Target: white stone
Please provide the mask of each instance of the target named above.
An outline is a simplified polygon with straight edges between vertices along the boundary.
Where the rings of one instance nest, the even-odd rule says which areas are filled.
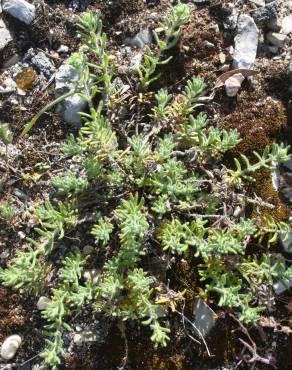
[[[8,44],[8,43],[12,41],[12,36],[10,32],[7,28],[3,20],[1,18],[0,21],[0,51],[4,49]]]
[[[242,15],[239,17],[237,34],[235,37],[235,50],[233,58],[233,68],[245,68],[250,69],[253,65],[256,57],[258,42],[258,36],[259,32],[257,27],[252,17],[246,15]]]
[[[287,35],[292,32],[292,16],[290,15],[291,16],[287,16],[282,20],[281,29],[280,33],[283,34]]]
[[[2,358],[6,360],[8,360],[12,359],[15,355],[17,351],[21,344],[22,340],[20,336],[18,335],[12,335],[8,337],[7,337],[3,343],[1,347],[1,351],[0,353]]]
[[[278,168],[277,168],[271,172],[271,177],[273,188],[278,191],[280,187],[280,172]]]
[[[36,14],[36,10],[34,5],[27,2],[28,1],[22,0],[3,0],[2,3],[3,10],[27,25],[31,23],[34,19]]]
[[[259,6],[265,6],[265,0],[251,0],[249,1]]]
[[[286,35],[279,33],[273,32],[269,32],[267,35],[267,40],[272,44],[280,48],[283,48],[285,45],[288,39]]]
[[[16,91],[16,84],[14,80],[10,77],[8,77],[1,83],[0,88],[0,93],[10,93]]]
[[[236,96],[236,95],[240,88],[242,83],[243,82],[245,78],[244,77],[241,73],[237,73],[239,74],[235,74],[227,79],[225,82],[225,87],[227,96],[232,97]]]
[[[57,52],[60,53],[67,53],[69,51],[69,47],[65,45],[62,45],[58,48]]]
[[[82,121],[81,117],[79,113],[84,111],[87,105],[87,101],[76,93],[63,101],[58,107],[58,111],[66,122],[72,124],[79,126]],[[57,72],[55,78],[56,83],[55,86],[55,93],[56,97],[63,95],[63,94],[74,90],[78,84],[80,77],[77,71],[72,68],[69,64],[63,63]]]
[[[50,299],[44,296],[41,296],[38,301],[37,304],[37,309],[40,310],[44,310],[48,305],[51,301]]]
[[[216,315],[214,311],[200,298],[197,298],[194,304],[194,308],[193,313],[195,315],[195,319],[194,324],[195,326],[200,332],[204,337],[208,334],[215,324],[216,320]]]

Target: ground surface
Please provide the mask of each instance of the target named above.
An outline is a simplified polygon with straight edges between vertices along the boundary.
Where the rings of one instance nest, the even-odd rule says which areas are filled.
[[[14,139],[8,150],[10,171],[6,172],[4,160],[0,162],[0,198],[13,204],[17,211],[15,218],[9,226],[3,222],[0,226],[0,263],[4,266],[23,244],[23,234],[30,234],[33,224],[30,215],[30,207],[51,194],[50,178],[64,169],[59,147],[69,132],[74,132],[71,127],[63,123],[58,115],[52,111],[45,114],[35,127],[28,138],[22,139],[19,134],[25,123],[42,107],[53,98],[54,80],[44,77],[40,71],[36,71],[35,81],[22,94],[0,94],[0,121],[9,123]],[[259,48],[255,68],[258,73],[251,82],[245,81],[241,90],[235,98],[227,97],[223,88],[217,92],[213,101],[207,107],[208,112],[222,128],[237,128],[244,139],[236,150],[249,155],[253,149],[260,150],[273,141],[283,141],[292,145],[291,91],[289,94],[288,63],[289,45],[274,56],[265,46],[265,27],[262,32],[262,43]],[[141,329],[131,322],[126,329],[129,343],[127,369],[151,370],[178,369],[234,369],[243,348],[237,338],[245,336],[239,330],[238,323],[225,313],[217,309],[220,319],[207,340],[210,350],[214,357],[208,358],[205,350],[184,336],[178,323],[174,320],[172,324],[175,334],[169,346],[163,350],[155,350],[149,340],[149,335],[141,335]],[[181,83],[194,74],[205,78],[210,92],[218,76],[222,74],[226,63],[221,63],[219,57],[221,51],[228,57],[228,49],[233,43],[234,31],[225,29],[223,25],[226,15],[227,1],[216,1],[214,5],[204,4],[194,9],[190,22],[186,27],[172,61],[167,67],[162,79],[156,83],[155,89],[166,84],[175,92]],[[57,69],[68,55],[78,49],[79,40],[76,36],[76,13],[69,1],[46,0],[37,2],[37,17],[29,27],[6,15],[2,15],[14,34],[13,40],[0,54],[1,81],[9,74],[16,77],[21,69],[17,63],[22,61],[28,50],[33,47],[34,52],[45,50],[47,56]],[[34,357],[44,345],[41,330],[43,321],[36,307],[36,301],[24,294],[0,287],[0,343],[10,334],[21,334],[25,339],[13,362],[18,369],[31,369],[40,362]],[[91,1],[90,9],[101,9],[104,21],[104,30],[109,38],[110,52],[121,66],[130,62],[125,56],[123,42],[125,37],[132,36],[143,27],[155,28],[168,9],[168,0],[162,0],[151,6],[141,0],[97,1]],[[118,369],[125,354],[124,344],[118,328],[111,324],[104,342],[98,346],[94,343],[78,348],[70,348],[61,369]],[[268,327],[260,330],[254,329],[250,333],[263,353],[270,353],[276,358],[278,369],[286,370],[292,369],[292,358],[291,354],[292,336]],[[279,219],[286,219],[290,216],[291,208],[284,194],[278,194],[263,173],[249,190],[276,205],[275,214]],[[291,326],[292,318],[289,291],[278,297],[275,309],[270,315],[283,325]],[[70,323],[72,327],[92,322],[85,312],[84,317],[77,317]],[[270,369],[268,365],[250,365],[243,363],[237,369]],[[242,1],[237,5],[241,12],[248,12],[253,9],[250,3]],[[62,44],[68,46],[68,53],[56,52]],[[125,82],[134,88],[132,75],[125,77]],[[94,318],[97,328],[104,319]],[[203,46],[206,40],[213,45],[209,49]],[[39,162],[46,163],[49,167],[40,169]],[[0,369],[6,369],[4,362],[0,360]],[[190,280],[186,271],[185,283],[189,284]],[[73,338],[68,337],[68,348]],[[78,234],[74,243],[79,244]],[[133,49],[133,55],[141,51]]]

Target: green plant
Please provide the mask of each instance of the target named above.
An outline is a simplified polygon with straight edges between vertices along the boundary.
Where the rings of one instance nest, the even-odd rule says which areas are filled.
[[[165,35],[165,39],[161,40],[158,36],[157,32],[153,32],[155,39],[159,49],[163,51],[173,48],[178,42],[184,25],[189,22],[190,16],[190,11],[188,6],[179,2],[176,6],[172,7],[169,15],[166,17],[165,22],[160,24],[163,29]]]
[[[138,69],[136,69],[139,79],[142,88],[146,90],[152,83],[160,78],[161,74],[159,72],[155,77],[154,74],[156,71],[158,65],[164,65],[168,63],[172,58],[173,57],[170,57],[164,60],[160,60],[160,57],[155,55],[149,47],[147,46],[146,48],[146,52],[143,57],[143,63],[136,68]]]
[[[14,216],[15,212],[13,207],[7,202],[4,202],[0,204],[0,218],[7,220],[11,220]]]
[[[157,101],[157,106],[153,108],[152,107],[153,114],[156,120],[158,121],[162,119],[166,118],[171,111],[169,106],[168,105],[168,104],[172,98],[172,94],[168,94],[167,89],[160,89],[155,95],[156,103]]]
[[[242,168],[242,166],[238,159],[235,159],[236,170],[229,169],[227,178],[230,184],[237,186],[241,185],[243,180],[249,181],[253,181],[251,174],[261,168],[266,168],[270,170],[274,168],[278,165],[284,162],[289,160],[290,156],[288,153],[290,147],[286,147],[282,144],[279,145],[274,142],[271,147],[267,146],[264,151],[262,156],[258,153],[254,151],[254,154],[258,160],[253,166],[245,155],[241,154],[241,158],[245,164],[245,168]]]
[[[34,250],[28,247],[28,251],[20,251],[12,261],[8,268],[4,269],[0,268],[0,279],[6,287],[11,287],[17,289],[24,287],[28,291],[36,294],[40,292],[44,280],[48,273],[51,268],[49,264],[42,262],[40,256],[40,250]]]
[[[57,176],[53,178],[52,182],[58,193],[62,195],[66,195],[71,193],[75,195],[79,194],[85,191],[88,186],[88,182],[86,178],[81,177],[77,177],[75,173],[70,172],[66,175],[62,176]]]
[[[0,139],[6,146],[11,143],[13,138],[12,139],[12,134],[10,132],[7,124],[0,124]]]
[[[113,230],[113,226],[108,218],[100,218],[98,221],[98,223],[94,225],[91,231],[91,233],[95,238],[97,241],[101,241],[103,246],[107,244],[109,241]]]

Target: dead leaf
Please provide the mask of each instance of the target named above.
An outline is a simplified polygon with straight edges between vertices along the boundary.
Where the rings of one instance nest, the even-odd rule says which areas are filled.
[[[241,68],[239,69],[235,69],[224,73],[216,79],[215,85],[213,89],[216,89],[222,87],[227,79],[236,74],[241,74],[245,77],[253,76],[254,75],[258,73],[256,71],[248,69]]]

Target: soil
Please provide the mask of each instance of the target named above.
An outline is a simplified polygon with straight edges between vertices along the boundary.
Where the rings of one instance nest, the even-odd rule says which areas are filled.
[[[38,74],[36,84],[27,94],[30,99],[23,98],[21,111],[12,101],[9,94],[1,95],[0,122],[9,122],[13,135],[12,150],[17,150],[21,154],[10,158],[10,169],[7,177],[5,163],[0,160],[0,201],[10,201],[18,210],[10,224],[3,222],[0,226],[0,254],[7,251],[9,258],[0,258],[3,268],[23,245],[22,233],[30,233],[33,226],[29,206],[51,195],[50,178],[64,168],[58,146],[73,129],[64,123],[53,110],[43,115],[31,132],[29,138],[21,138],[20,133],[26,122],[54,97],[53,84],[48,84],[44,90],[38,88],[40,82]],[[261,151],[266,145],[280,140],[292,145],[292,111],[287,78],[287,62],[269,57],[267,64],[260,55],[255,68],[258,74],[250,81],[246,81],[236,98],[228,98],[223,89],[216,90],[215,99],[205,107],[212,120],[221,128],[238,130],[243,139],[226,163],[241,153],[251,158],[253,150]],[[224,312],[210,302],[218,317],[217,324],[206,340],[213,357],[208,357],[205,347],[195,343],[185,333],[179,316],[173,318],[170,323],[173,335],[170,344],[164,349],[154,349],[147,329],[131,322],[127,324],[126,335],[128,343],[127,370],[204,370],[221,369],[224,365],[231,369],[273,369],[269,365],[257,363],[255,367],[241,360],[242,346],[238,338],[247,339],[238,324],[228,313]],[[169,91],[177,92],[182,83],[194,74],[204,77],[210,94],[215,81],[223,72],[219,57],[219,51],[233,44],[233,33],[224,32],[223,21],[225,16],[224,1],[219,1],[213,6],[199,5],[185,29],[172,61],[162,69],[162,79],[153,85],[155,90],[167,84]],[[29,48],[46,50],[57,69],[67,56],[56,54],[60,45],[68,45],[70,54],[77,50],[80,43],[76,26],[77,14],[70,10],[70,1],[44,0],[38,4],[36,19],[29,27],[4,14],[4,18],[14,34],[14,41],[0,53],[0,66],[2,73],[23,57]],[[25,339],[13,361],[17,370],[31,369],[39,360],[35,356],[43,348],[44,340],[41,332],[44,322],[36,308],[36,300],[22,292],[16,292],[0,287],[0,343],[10,334],[19,334]],[[123,39],[134,34],[144,27],[155,28],[168,10],[168,0],[159,0],[155,6],[148,6],[146,1],[138,0],[102,1],[91,1],[89,8],[101,10],[104,23],[104,31],[108,34],[110,48],[109,53],[119,59]],[[105,343],[97,347],[94,343],[67,353],[61,369],[108,370],[120,368],[125,356],[125,342],[115,322],[110,327]],[[253,328],[249,333],[257,344],[260,353],[268,353],[276,358],[278,370],[292,370],[292,337],[271,327],[262,329]],[[272,186],[271,179],[267,177],[265,172],[259,172],[255,182],[249,190],[275,206],[274,215],[278,220],[287,220],[291,212],[291,207]],[[281,325],[292,326],[292,316],[286,305],[291,301],[291,293],[287,291],[277,299],[275,309],[271,314]],[[183,285],[193,293],[197,291],[196,278],[190,268],[186,268]],[[37,170],[36,165],[41,162],[49,163],[49,169]],[[250,211],[258,216],[264,210],[256,207]],[[128,80],[132,87],[136,80],[131,75]],[[0,360],[0,369],[6,369],[5,362]],[[185,311],[191,316],[191,305]],[[201,46],[211,42],[210,48]],[[182,271],[180,263],[175,268]]]

